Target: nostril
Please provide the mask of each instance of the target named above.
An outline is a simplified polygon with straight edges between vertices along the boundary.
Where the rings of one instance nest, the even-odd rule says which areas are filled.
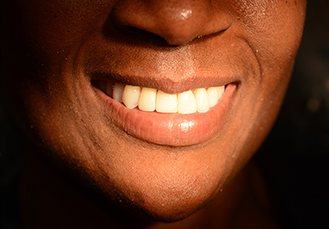
[[[230,13],[219,6],[213,7],[211,2],[201,0],[196,2],[190,1],[162,1],[158,0],[148,1],[139,1],[127,0],[118,3],[111,13],[111,20],[115,28],[129,35],[133,35],[132,38],[143,39],[157,45],[171,45],[173,46],[184,45],[198,38],[216,34],[229,28],[233,22],[233,18]]]
[[[134,27],[130,26],[125,26],[127,27],[117,27],[118,30],[124,33],[129,37],[134,39],[136,41],[143,41],[152,45],[159,46],[168,46],[168,42],[162,37],[159,35]]]

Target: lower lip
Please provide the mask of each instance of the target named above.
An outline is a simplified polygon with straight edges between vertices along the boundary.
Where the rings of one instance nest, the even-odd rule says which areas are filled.
[[[120,129],[137,138],[155,144],[170,146],[188,146],[202,143],[212,138],[221,130],[222,130],[229,117],[230,109],[232,107],[235,93],[237,88],[237,84],[228,84],[226,87],[225,92],[220,99],[217,105],[213,106],[207,113],[180,114],[176,113],[172,114],[168,114],[153,112],[148,112],[142,111],[137,108],[133,109],[128,109],[121,103],[116,101],[105,94],[100,89],[93,87],[105,104],[107,114]]]

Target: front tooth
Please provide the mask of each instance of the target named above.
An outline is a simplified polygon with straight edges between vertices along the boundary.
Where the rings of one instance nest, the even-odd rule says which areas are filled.
[[[170,94],[164,93],[164,92],[159,90],[157,94],[156,103],[156,110],[157,112],[166,113],[176,113],[177,111],[177,94]]]
[[[137,86],[126,85],[124,89],[122,97],[122,101],[126,106],[127,108],[132,109],[138,106],[138,104],[140,93],[141,88]]]
[[[190,91],[188,91],[178,94],[178,113],[185,114],[193,113],[196,112],[196,101],[194,96],[192,92],[192,91],[188,90]]]
[[[122,102],[122,98],[124,89],[124,85],[119,83],[115,83],[113,90],[113,98],[117,101]]]
[[[156,95],[157,91],[156,89],[148,88],[142,88],[139,100],[139,104],[138,106],[140,110],[147,111],[154,111],[155,109]]]
[[[220,86],[222,87],[217,87],[218,95],[218,99],[220,99],[223,94],[225,90],[225,86]]]
[[[206,91],[205,88],[199,88],[194,91],[194,95],[196,99],[197,109],[198,112],[203,113],[208,111],[209,109],[209,105],[208,96]]]
[[[211,107],[215,106],[218,102],[218,91],[216,87],[211,87],[207,89],[208,98],[209,102],[209,106]]]

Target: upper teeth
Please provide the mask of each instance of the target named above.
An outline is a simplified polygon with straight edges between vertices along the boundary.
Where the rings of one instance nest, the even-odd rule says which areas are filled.
[[[210,108],[216,105],[223,94],[225,90],[225,86],[205,88],[199,88],[192,91],[191,90],[176,94],[168,94],[160,90],[150,88],[127,85],[116,83],[115,84],[107,83],[106,87],[99,85],[101,89],[105,90],[107,95],[112,96],[116,101],[123,102],[127,108],[132,109],[136,107],[143,111],[156,111],[162,113],[177,113],[185,114],[194,113],[197,111],[201,113],[207,112]]]

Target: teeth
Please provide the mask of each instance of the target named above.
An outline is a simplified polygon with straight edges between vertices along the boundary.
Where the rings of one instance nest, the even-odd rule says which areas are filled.
[[[194,95],[196,99],[197,111],[201,113],[207,112],[208,111],[210,107],[209,104],[207,90],[206,92],[205,88],[199,88],[201,89],[197,89],[194,91]]]
[[[156,97],[157,91],[156,89],[148,88],[142,88],[141,94],[139,100],[139,104],[138,106],[140,110],[147,111],[154,111],[156,106]]]
[[[140,93],[140,87],[136,86],[126,85],[124,89],[122,97],[122,101],[126,106],[127,108],[132,109],[138,106],[138,104]]]
[[[196,112],[197,107],[196,106],[196,101],[194,96],[192,92],[192,91],[188,90],[190,91],[188,91],[178,94],[178,113],[185,114],[193,113]]]
[[[217,87],[218,94],[218,98],[219,100],[224,93],[225,89],[225,87],[224,86],[220,86],[222,87]]]
[[[121,102],[122,102],[123,93],[124,89],[124,85],[122,84],[116,83],[113,88],[113,98],[118,101]],[[107,84],[111,86],[113,85]]]
[[[213,87],[209,88],[207,90],[209,105],[211,107],[215,106],[218,102],[218,92],[217,88]]]
[[[194,113],[197,111],[201,113],[207,112],[210,108],[216,105],[223,94],[225,90],[225,86],[217,87],[211,87],[207,89],[203,88],[196,89],[192,92],[191,90],[177,94],[168,94],[162,91],[151,88],[142,88],[137,86],[125,85],[117,83],[113,84],[108,83],[106,86],[106,90],[102,89],[104,91],[110,96],[112,95],[113,99],[124,103],[127,108],[132,109],[136,107],[143,111],[147,111],[151,112],[156,111],[162,113],[176,113],[187,114]]]
[[[164,93],[164,92],[159,90],[157,94],[156,103],[156,110],[157,112],[166,113],[176,113],[177,111],[177,94],[170,94]]]

